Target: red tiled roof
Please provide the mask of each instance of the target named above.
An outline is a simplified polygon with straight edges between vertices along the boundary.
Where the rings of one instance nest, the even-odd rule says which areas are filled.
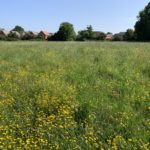
[[[45,31],[41,31],[44,35],[49,36],[49,32]]]

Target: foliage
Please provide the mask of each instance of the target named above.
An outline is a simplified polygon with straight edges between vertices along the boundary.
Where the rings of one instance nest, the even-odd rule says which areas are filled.
[[[135,25],[135,31],[137,40],[144,41],[149,41],[150,39],[150,1],[148,4],[144,9],[144,10],[139,13],[138,20]]]
[[[7,40],[7,37],[2,35],[0,35],[0,42],[2,40],[3,41]]]
[[[82,30],[78,32],[77,41],[86,41],[88,36],[88,34],[87,30]]]
[[[38,34],[38,35],[34,37],[35,41],[45,41],[45,39],[42,35]],[[47,40],[48,40],[48,39],[47,38]]]
[[[94,36],[93,38],[94,35],[92,26],[91,25],[86,27],[88,28],[86,30],[82,30],[78,32],[77,40],[79,41],[92,40],[93,40]]]
[[[132,29],[127,29],[127,30],[124,36],[124,40],[127,41],[133,41],[135,38],[134,30]]]
[[[20,36],[18,34],[20,33],[11,32],[7,35],[9,36],[5,38],[9,41],[15,41],[20,39]]]
[[[87,39],[89,40],[93,39],[93,29],[91,25],[90,25],[88,26],[87,27],[87,32],[88,34]]]
[[[113,39],[113,41],[124,41],[124,39],[125,33],[123,32],[121,32],[117,34],[114,34]]]
[[[12,30],[12,31],[16,31],[20,33],[24,32],[24,28],[21,28],[23,27],[16,25],[18,26],[15,26]]]
[[[62,22],[59,28],[58,32],[53,35],[52,38],[48,38],[50,39],[58,41],[70,41],[75,40],[76,36],[73,25],[67,22],[63,22],[63,24]]]
[[[60,39],[60,35],[58,33],[59,32],[54,33],[54,35],[50,36],[49,36],[47,40],[50,41],[62,41]]]
[[[106,35],[110,34],[114,34],[111,32],[107,32],[107,34]]]
[[[58,149],[62,150],[71,149],[87,149],[91,150],[102,149],[122,150],[127,149],[133,149],[146,150],[150,149],[150,103],[149,99],[150,95],[150,60],[150,43],[125,43],[87,42],[81,43],[70,42],[65,43],[59,42],[38,42],[1,42],[0,47],[0,137],[0,149],[36,149],[53,150]]]
[[[22,40],[32,40],[37,38],[30,30],[29,32],[24,32],[26,33],[22,36]]]
[[[106,37],[106,34],[103,32],[102,32],[97,36],[96,34],[94,37],[95,41],[96,40],[104,41]]]

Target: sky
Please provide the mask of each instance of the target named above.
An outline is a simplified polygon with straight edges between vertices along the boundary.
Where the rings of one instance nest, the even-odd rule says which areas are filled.
[[[125,31],[129,28],[134,28],[135,23],[137,19],[137,16],[140,10],[141,10],[148,4],[149,0],[0,0],[0,6],[1,4],[0,13],[0,28],[4,28],[7,30],[11,30],[15,25],[19,25],[25,28],[26,31],[30,30],[35,31],[42,31],[40,30],[48,31],[53,33],[57,31],[61,22],[69,22],[73,24],[76,32],[80,30],[85,29],[87,25],[91,25],[95,31],[99,31],[116,33],[121,31]]]

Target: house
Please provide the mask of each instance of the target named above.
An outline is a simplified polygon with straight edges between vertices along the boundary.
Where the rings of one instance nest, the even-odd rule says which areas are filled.
[[[38,36],[39,33],[38,32],[28,31],[25,33],[32,36]]]
[[[103,32],[99,31],[93,31],[95,37],[99,37]]]
[[[104,40],[105,38],[105,33],[100,31],[93,31],[93,36],[95,40]]]
[[[114,39],[116,41],[123,41],[124,39],[125,32],[122,32],[118,33],[114,34],[113,40]]]
[[[9,35],[14,36],[18,38],[22,37],[21,36],[21,34],[19,32],[15,31],[10,31]]]
[[[26,32],[24,31],[20,33],[21,37],[25,36],[26,34]]]
[[[35,36],[38,36],[39,33],[37,32],[33,32],[31,33]]]
[[[7,37],[10,32],[3,29],[0,29],[0,37]]]
[[[114,40],[113,39],[113,34],[109,33],[108,35],[107,33],[105,40],[110,41]]]
[[[41,31],[39,34],[39,37],[40,35],[43,39],[47,40],[49,36],[53,36],[51,35],[53,34],[45,31]]]

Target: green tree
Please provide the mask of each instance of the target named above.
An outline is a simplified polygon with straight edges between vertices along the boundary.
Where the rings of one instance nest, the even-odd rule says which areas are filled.
[[[112,34],[114,33],[108,32],[107,31],[107,36],[108,34]]]
[[[133,29],[129,29],[125,32],[124,39],[126,41],[133,41],[134,39],[134,30]]]
[[[114,34],[113,39],[113,41],[123,41],[123,37],[118,35],[119,34]]]
[[[150,40],[150,1],[148,4],[144,9],[144,10],[139,13],[138,20],[135,25],[135,30],[136,38],[137,40],[146,41]]]
[[[59,28],[59,31],[53,35],[52,40],[63,41],[70,41],[75,40],[76,36],[73,25],[67,22],[65,22],[61,24]]]
[[[26,32],[22,37],[22,40],[31,40],[36,39],[35,35],[33,35],[31,31]]]
[[[50,36],[49,36],[47,40],[50,41],[57,41],[61,40],[60,37],[59,33],[57,31],[54,35]]]
[[[15,26],[12,30],[12,31],[16,31],[20,33],[24,32],[24,28],[21,28],[23,27],[16,25],[18,26]]]
[[[106,34],[102,32],[103,33],[99,34],[99,37],[98,35],[97,40],[103,40],[101,41],[105,40],[106,36]]]
[[[88,38],[88,34],[87,30],[82,30],[78,32],[77,40],[80,41],[86,41]]]
[[[8,34],[7,39],[9,41],[15,41],[20,39],[20,35],[17,31],[17,34],[16,31],[12,31]]]
[[[90,25],[88,26],[87,27],[87,31],[88,35],[87,38],[92,40],[93,38],[94,32],[93,34],[93,29],[91,25]]]
[[[90,40],[94,39],[94,34],[92,26],[90,25],[91,26],[87,26],[86,30],[82,30],[78,32],[77,40],[81,41]]]
[[[124,41],[124,37],[126,32],[122,32],[114,34],[113,39],[113,41]]]

